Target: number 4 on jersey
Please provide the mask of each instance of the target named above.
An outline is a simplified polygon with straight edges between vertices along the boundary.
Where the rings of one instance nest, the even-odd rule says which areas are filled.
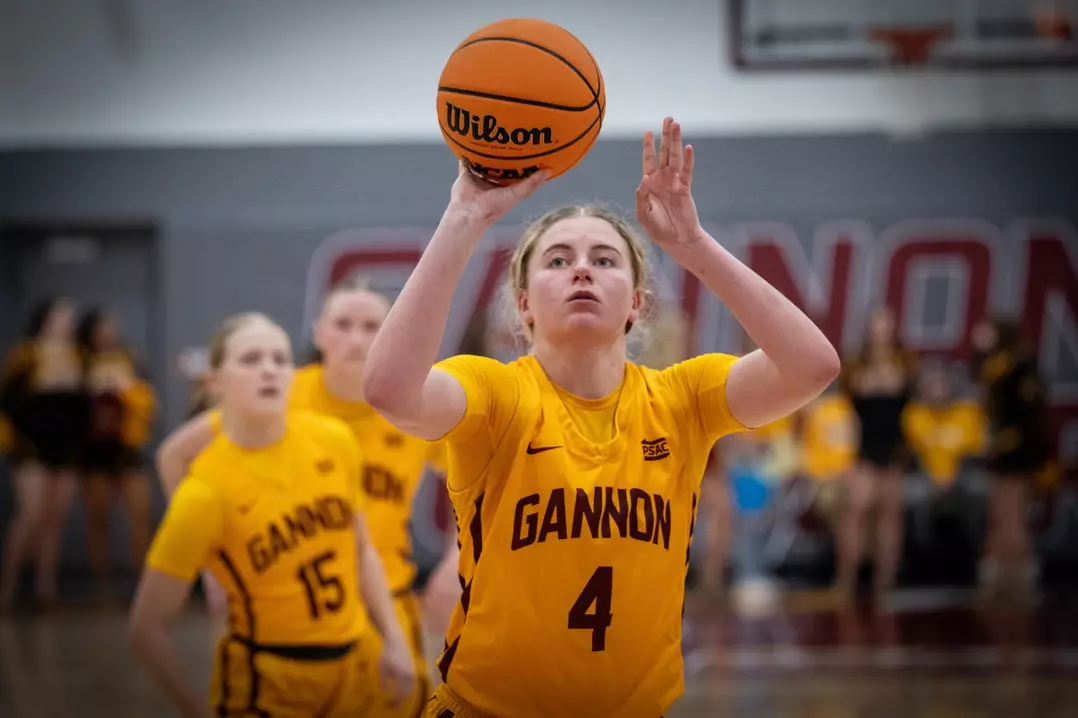
[[[604,651],[606,647],[606,633],[612,622],[611,604],[612,594],[613,568],[609,566],[600,566],[594,572],[568,614],[568,628],[572,630],[592,630],[592,652]],[[594,604],[594,612],[591,611]]]

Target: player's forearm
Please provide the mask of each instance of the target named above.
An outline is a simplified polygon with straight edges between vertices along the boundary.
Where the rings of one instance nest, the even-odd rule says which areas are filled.
[[[676,258],[727,306],[756,345],[771,361],[786,380],[802,385],[823,388],[833,380],[839,371],[839,358],[833,346],[811,319],[764,279],[734,256],[707,233],[700,229],[702,235],[692,248]]]
[[[131,641],[135,650],[145,662],[154,678],[177,707],[185,718],[209,718],[211,712],[186,680],[176,650],[165,626],[154,626],[136,625],[131,628]]]
[[[388,415],[409,416],[420,414],[424,386],[431,368],[437,360],[453,296],[470,258],[484,231],[483,225],[462,215],[446,212],[429,244],[395,302],[371,347],[364,373],[364,394],[369,403]]]
[[[371,544],[367,543],[361,550],[360,559],[360,588],[364,602],[376,628],[385,640],[404,640],[404,634],[397,618],[392,596],[389,589],[381,559]]]

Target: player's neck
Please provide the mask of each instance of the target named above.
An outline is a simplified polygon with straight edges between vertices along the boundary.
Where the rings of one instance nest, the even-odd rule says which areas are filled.
[[[338,400],[348,402],[365,402],[362,388],[363,365],[354,368],[350,367],[344,369],[323,365],[322,378],[324,387],[331,397]]]
[[[279,415],[255,418],[249,417],[237,417],[226,411],[222,411],[221,420],[222,431],[231,442],[242,448],[255,450],[269,447],[277,443],[283,438],[286,427],[285,415]]]
[[[562,348],[556,350],[539,340],[533,347],[532,353],[540,364],[549,379],[564,390],[576,396],[586,399],[598,399],[608,396],[617,390],[624,380],[626,357],[624,340],[605,346],[586,346],[567,351]]]

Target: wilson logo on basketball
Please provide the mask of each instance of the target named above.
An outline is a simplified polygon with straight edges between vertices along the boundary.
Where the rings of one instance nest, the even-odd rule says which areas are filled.
[[[446,128],[464,137],[469,137],[476,141],[501,145],[548,145],[553,143],[552,128],[548,127],[538,128],[518,128],[510,130],[500,125],[495,115],[479,115],[446,101]]]

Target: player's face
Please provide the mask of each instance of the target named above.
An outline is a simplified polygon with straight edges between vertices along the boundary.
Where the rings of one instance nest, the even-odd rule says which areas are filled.
[[[68,300],[58,300],[50,312],[47,319],[42,328],[42,337],[55,340],[67,339],[71,337],[75,329],[76,316],[74,306]]]
[[[895,324],[894,319],[890,311],[884,308],[879,308],[874,310],[870,318],[868,326],[869,341],[874,344],[879,345],[889,344],[893,339],[895,331]]]
[[[289,339],[279,327],[262,321],[248,323],[236,331],[228,338],[223,363],[212,375],[214,392],[220,397],[220,407],[246,416],[264,416],[284,413],[293,372],[293,358]]]
[[[389,307],[388,302],[379,294],[362,290],[338,292],[329,298],[316,328],[316,342],[323,355],[324,364],[328,367],[339,366],[362,370],[372,344],[387,315]]]
[[[103,315],[97,324],[94,331],[94,344],[99,349],[106,349],[114,347],[118,344],[119,338],[119,326],[117,320],[113,317],[109,315]]]
[[[528,272],[528,288],[518,296],[518,309],[526,327],[531,325],[535,339],[545,339],[555,343],[569,341],[606,342],[623,335],[626,322],[636,320],[643,303],[643,292],[634,287],[630,250],[624,238],[605,220],[591,217],[575,217],[554,223],[538,241],[529,261]]]
[[[946,374],[940,370],[933,370],[925,375],[923,389],[927,401],[931,403],[941,403],[945,401],[949,398],[949,383]]]

